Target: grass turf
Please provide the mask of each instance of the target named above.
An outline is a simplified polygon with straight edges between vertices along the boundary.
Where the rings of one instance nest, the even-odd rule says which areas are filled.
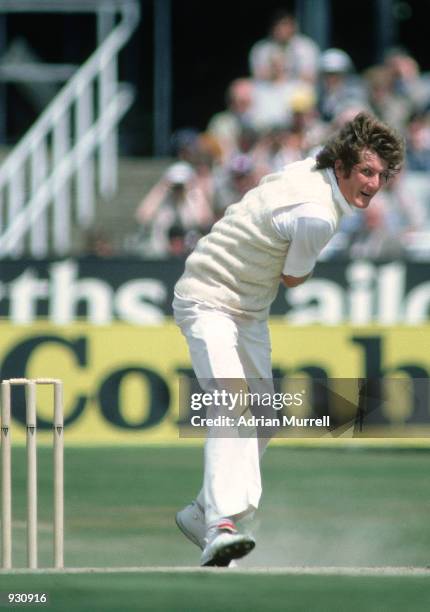
[[[428,520],[430,506],[429,451],[328,450],[275,447],[268,450],[263,463],[264,495],[258,517],[251,525],[257,539],[257,549],[243,562],[244,566],[320,565],[349,566],[407,565],[427,566],[430,558],[430,531]],[[194,497],[200,483],[202,448],[127,448],[66,449],[66,526],[66,566],[182,566],[198,564],[199,551],[176,530],[173,518],[175,510]],[[49,590],[54,610],[201,610],[219,610],[225,608],[235,610],[428,610],[430,579],[423,577],[271,576],[224,575],[146,574],[142,575],[0,576],[0,590]],[[51,563],[51,451],[44,448],[39,450],[39,484],[40,558],[42,567]],[[25,565],[25,449],[14,449],[14,560],[16,565]]]
[[[365,612],[415,612],[428,610],[430,587],[428,578],[422,577],[272,576],[223,575],[144,574],[33,576],[8,576],[7,588],[13,591],[38,592],[48,592],[49,604],[48,609],[63,612],[133,611],[138,610],[153,612],[218,612],[222,610],[233,610],[237,612],[268,612],[285,610],[297,612],[333,612],[338,611]]]

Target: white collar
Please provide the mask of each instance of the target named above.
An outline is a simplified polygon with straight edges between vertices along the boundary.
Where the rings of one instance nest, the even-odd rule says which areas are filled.
[[[343,195],[339,188],[334,172],[332,168],[325,168],[326,172],[331,184],[333,192],[334,197],[336,201],[339,205],[343,213],[349,215],[353,214],[355,212],[352,206],[348,202]]]

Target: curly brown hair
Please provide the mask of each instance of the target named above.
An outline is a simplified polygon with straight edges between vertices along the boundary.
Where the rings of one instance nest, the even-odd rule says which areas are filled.
[[[326,144],[316,157],[316,169],[333,168],[336,160],[340,160],[347,178],[353,167],[361,161],[361,153],[366,149],[371,150],[387,163],[387,179],[400,171],[404,157],[404,143],[401,137],[390,127],[369,113],[361,111],[354,119],[346,123]]]

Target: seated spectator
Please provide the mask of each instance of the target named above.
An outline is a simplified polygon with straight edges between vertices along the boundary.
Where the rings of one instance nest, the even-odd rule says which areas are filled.
[[[279,171],[283,169],[285,165],[302,159],[306,156],[303,146],[303,131],[294,126],[287,125],[283,127],[274,128],[261,137],[258,143],[252,153],[252,157],[255,163],[259,181],[265,175],[270,173]]]
[[[320,118],[316,105],[316,96],[314,92],[310,95],[304,92],[296,92],[291,101],[292,109],[292,118],[290,124],[290,130],[294,133],[298,134],[300,138],[300,146],[302,150],[302,156],[305,157],[309,155],[310,151],[323,142],[328,131],[328,127]]]
[[[186,162],[176,162],[168,168],[161,180],[152,188],[139,205],[136,214],[136,219],[143,229],[142,254],[147,257],[165,257],[171,254],[184,255],[190,251],[199,237],[207,231],[213,220],[213,215],[211,207],[202,190],[195,185],[196,175],[191,165]]]
[[[395,47],[388,50],[384,59],[384,65],[388,73],[391,84],[391,89],[393,92],[407,100],[412,111],[421,111],[429,104],[430,98],[430,92],[428,86],[422,77],[419,66],[415,59],[404,49]]]
[[[213,171],[215,167],[221,163],[222,157],[222,151],[216,138],[207,132],[199,134],[194,155],[192,158],[192,165],[196,175],[195,180],[195,184],[204,194],[208,202],[212,202],[214,190],[214,184]]]
[[[382,120],[402,132],[404,128],[412,109],[411,102],[405,97],[396,92],[392,87],[392,79],[387,68],[383,66],[375,66],[364,72],[364,80],[367,91],[367,95],[369,106],[373,113]]]
[[[222,151],[222,158],[224,162],[239,150],[239,140],[242,130],[252,128],[252,120],[251,111],[253,103],[253,84],[251,80],[246,78],[240,78],[233,81],[230,85],[227,91],[227,109],[214,115],[210,120],[207,127],[207,132],[216,138]]]
[[[190,127],[179,128],[172,134],[170,143],[171,147],[171,155],[178,160],[192,164],[195,156],[197,154],[199,141],[199,132],[196,128]]]
[[[404,172],[393,178],[377,195],[369,208],[361,216],[361,226],[356,233],[350,252],[351,257],[390,258],[403,256],[408,233],[415,231],[421,227],[425,220],[426,212],[422,202],[417,199],[411,198],[409,191],[405,189]]]
[[[257,42],[252,46],[249,56],[250,71],[253,78],[260,80],[270,79],[272,52],[278,50],[283,54],[285,73],[297,79],[303,79],[313,83],[317,75],[319,48],[310,38],[298,32],[296,20],[293,14],[282,9],[274,15],[271,21],[268,37]]]
[[[215,173],[215,186],[213,203],[213,207],[216,218],[221,218],[229,205],[240,201],[246,192],[257,185],[259,178],[256,173],[256,169],[251,156],[241,154],[232,157],[230,161],[224,166],[218,169]]]
[[[228,157],[226,159],[222,158],[219,165],[225,165],[233,156],[241,154],[248,154],[252,155],[252,152],[259,141],[259,134],[254,128],[250,127],[245,127],[240,130],[238,136],[237,147],[232,154]]]
[[[430,133],[429,116],[425,113],[416,113],[411,116],[406,128],[406,169],[412,171],[424,172],[430,170]]]
[[[347,53],[340,49],[332,48],[323,52],[321,56],[319,65],[320,75],[320,79],[318,101],[318,108],[322,119],[327,122],[331,122],[337,115],[348,107],[352,106],[356,107],[360,105],[364,108],[367,106],[365,91],[363,85],[354,73],[354,67],[351,59]]]
[[[83,251],[86,257],[107,258],[115,256],[115,249],[112,241],[100,227],[94,227],[88,230],[84,235],[84,240]]]
[[[305,81],[293,77],[285,71],[283,52],[279,49],[273,48],[268,55],[269,71],[266,79],[255,79],[253,102],[251,113],[253,124],[256,130],[263,132],[284,126],[292,121],[293,101],[297,96],[315,96],[312,86]]]

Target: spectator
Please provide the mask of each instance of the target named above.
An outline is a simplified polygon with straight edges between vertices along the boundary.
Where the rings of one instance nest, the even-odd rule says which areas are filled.
[[[322,142],[327,131],[326,126],[319,120],[315,105],[315,97],[313,93],[301,91],[295,93],[291,100],[291,108],[292,114],[287,128],[274,130],[260,144],[260,153],[266,149],[267,171],[280,171],[288,164],[303,159],[309,155],[310,151]]]
[[[194,154],[192,160],[192,165],[195,172],[195,186],[203,192],[207,201],[212,202],[214,190],[214,183],[213,172],[214,168],[220,164],[222,157],[222,151],[216,138],[208,132],[202,132],[198,137]]]
[[[405,239],[409,233],[418,230],[425,221],[426,211],[420,202],[410,197],[410,193],[405,188],[403,172],[390,180],[383,190],[379,192],[372,206],[367,209],[362,217],[362,223],[354,238],[350,253],[352,257],[389,258],[404,256]]]
[[[196,128],[188,127],[186,128],[180,128],[173,133],[171,139],[171,153],[174,158],[192,164],[198,150],[199,136],[199,132]]]
[[[320,74],[320,83],[318,107],[321,116],[324,121],[329,122],[333,120],[337,115],[349,107],[361,105],[363,111],[367,105],[365,91],[359,80],[354,74],[354,67],[351,59],[347,53],[341,49],[331,48],[322,53],[319,64]]]
[[[237,153],[240,153],[252,155],[255,148],[258,144],[260,139],[258,133],[256,129],[252,127],[246,127],[241,130],[239,134],[238,143],[238,149]]]
[[[107,258],[115,256],[115,249],[111,239],[106,234],[100,227],[94,227],[86,232],[84,235],[84,244],[83,248],[84,254],[88,257],[103,258]]]
[[[252,108],[252,115],[254,127],[261,132],[284,126],[292,121],[294,98],[300,95],[313,97],[314,93],[312,86],[305,81],[295,78],[285,70],[283,52],[277,48],[273,48],[268,54],[269,71],[266,79],[255,79],[254,84],[254,100]]]
[[[213,220],[213,216],[210,204],[206,198],[204,192],[195,184],[196,175],[191,165],[186,162],[176,162],[168,168],[161,180],[154,186],[141,202],[136,212],[136,219],[143,229],[142,254],[148,257],[165,257],[171,254],[178,255],[184,255],[191,251],[197,239],[207,231]]]
[[[328,132],[328,127],[320,118],[316,105],[316,96],[314,92],[310,95],[304,92],[296,92],[292,100],[292,119],[290,125],[291,131],[299,135],[303,158],[306,157],[313,148],[323,142]]]
[[[287,126],[283,127],[274,128],[266,133],[259,141],[252,153],[253,160],[256,166],[257,175],[259,180],[265,175],[273,172],[277,172],[283,169],[287,164],[304,159],[306,157],[304,147],[304,136],[303,131],[296,126]]]
[[[428,114],[424,113],[416,113],[411,116],[406,129],[406,170],[422,172],[430,170],[430,127],[428,119]]]
[[[430,100],[430,94],[428,86],[423,79],[421,75],[419,66],[415,59],[404,49],[400,48],[391,48],[387,53],[384,60],[384,64],[389,75],[392,91],[407,100],[412,111],[421,111],[427,106]]]
[[[294,78],[307,80],[313,84],[317,75],[319,48],[310,38],[299,33],[294,15],[282,9],[276,13],[272,18],[268,37],[256,42],[251,49],[249,56],[250,71],[253,78],[260,80],[270,79],[272,52],[278,50],[283,54],[285,72]]]
[[[366,71],[364,75],[365,84],[367,89],[368,102],[371,109],[380,119],[396,128],[400,131],[403,131],[406,123],[411,111],[411,104],[409,100],[395,91],[392,86],[393,82],[389,71],[386,66],[374,66]]]
[[[214,115],[210,120],[207,128],[207,132],[216,138],[222,151],[222,159],[225,161],[238,151],[240,135],[244,129],[252,128],[252,118],[251,111],[253,103],[253,84],[251,80],[246,78],[240,78],[233,81],[230,85],[227,91],[227,109]]]
[[[241,200],[245,193],[257,185],[259,180],[254,163],[251,157],[247,155],[240,154],[232,157],[228,164],[218,170],[215,174],[215,188],[213,206],[215,215],[218,219],[222,217],[226,208],[230,205]]]

